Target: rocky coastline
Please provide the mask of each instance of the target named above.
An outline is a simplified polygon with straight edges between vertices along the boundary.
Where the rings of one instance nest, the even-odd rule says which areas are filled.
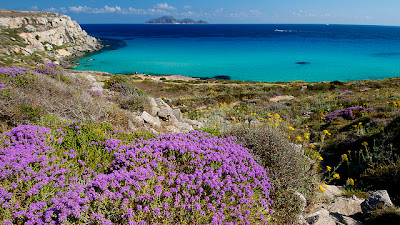
[[[69,16],[56,13],[29,11],[20,11],[0,10],[0,37],[2,49],[0,53],[0,58],[4,61],[9,61],[13,62],[18,61],[28,63],[54,63],[59,64],[66,68],[73,68],[70,59],[81,56],[85,54],[99,50],[103,47],[100,40],[90,36],[84,31],[76,21],[72,20]]]

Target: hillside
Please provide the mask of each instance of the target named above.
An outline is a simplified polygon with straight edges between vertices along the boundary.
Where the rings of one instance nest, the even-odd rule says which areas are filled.
[[[397,224],[400,218],[400,211],[394,205],[400,204],[399,180],[400,78],[343,82],[338,81],[306,83],[301,81],[272,83],[189,78],[180,76],[118,75],[93,71],[74,71],[67,69],[69,58],[101,48],[99,42],[85,33],[77,23],[64,15],[42,12],[19,12],[2,10],[0,20],[1,27],[0,86],[0,222],[6,224],[266,224]],[[383,189],[388,191],[367,192]]]
[[[5,65],[17,62],[30,64],[56,62],[67,67],[69,58],[74,57],[93,51],[99,50],[101,46],[100,42],[86,33],[79,25],[76,21],[71,20],[68,16],[55,13],[28,11],[19,12],[6,10],[0,10],[0,54],[1,64]]]

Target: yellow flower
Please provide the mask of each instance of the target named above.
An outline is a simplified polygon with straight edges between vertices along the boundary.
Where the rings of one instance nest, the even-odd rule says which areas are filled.
[[[325,192],[325,190],[323,186],[319,185],[318,187],[318,191],[323,192],[321,193]]]
[[[343,154],[342,157],[343,160],[348,161],[349,161],[348,158],[347,154]]]
[[[320,156],[317,158],[322,161],[324,159]]]
[[[307,139],[309,139],[309,135],[310,137],[309,133],[304,133],[304,137]]]
[[[299,136],[295,137],[301,142],[302,142],[302,138]]]
[[[336,179],[340,180],[340,175],[337,173],[336,172],[333,176],[334,179]]]
[[[363,146],[367,146],[369,144],[367,142],[363,142],[362,144]]]
[[[327,170],[330,171],[331,171],[332,168],[329,166],[327,166]]]
[[[311,147],[314,148],[315,148],[315,145],[314,144],[310,144]]]
[[[362,125],[362,122],[359,122],[358,125]]]
[[[330,135],[332,134],[328,132],[330,131],[324,130],[323,131],[324,133]]]
[[[354,184],[354,179],[350,178],[349,177],[346,181],[346,184],[349,185],[353,186]]]

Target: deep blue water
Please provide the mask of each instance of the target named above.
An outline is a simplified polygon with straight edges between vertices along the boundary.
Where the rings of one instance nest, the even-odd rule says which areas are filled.
[[[292,81],[296,80],[311,81],[328,81],[339,80],[343,81],[382,78],[400,76],[400,27],[378,26],[332,25],[156,25],[134,24],[85,24],[81,27],[91,35],[103,40],[104,44],[108,46],[101,51],[81,59],[77,70],[96,70],[124,74],[131,73],[135,71],[156,74],[176,74],[195,77],[211,77],[225,75],[234,80],[273,81]],[[87,57],[95,60],[86,61]]]

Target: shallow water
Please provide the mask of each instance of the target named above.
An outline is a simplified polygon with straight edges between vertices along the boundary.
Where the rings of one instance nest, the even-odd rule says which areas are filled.
[[[96,70],[122,74],[131,73],[135,71],[156,74],[176,74],[197,77],[211,77],[223,75],[227,75],[233,80],[271,81],[292,81],[297,80],[310,81],[328,81],[339,80],[343,81],[382,78],[400,76],[400,27],[372,26],[329,25],[152,25],[130,24],[110,24],[106,25],[81,25],[90,35],[103,39],[111,39],[110,48],[80,59],[81,65],[75,69],[80,70]],[[86,61],[87,57],[94,60]]]

